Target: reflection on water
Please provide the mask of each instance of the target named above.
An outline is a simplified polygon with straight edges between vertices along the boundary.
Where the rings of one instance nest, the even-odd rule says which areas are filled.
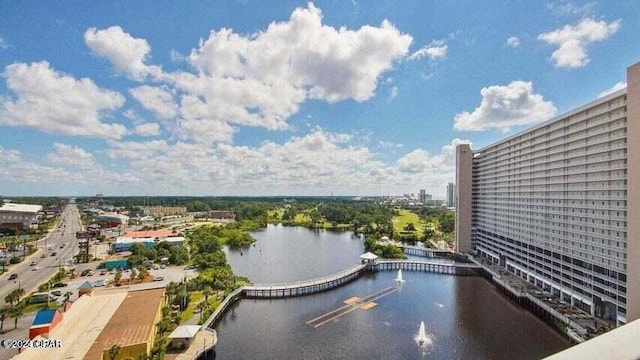
[[[395,270],[366,275],[358,280],[332,291],[310,296],[273,300],[240,300],[221,320],[217,327],[219,340],[216,351],[219,359],[453,359],[538,359],[566,348],[569,344],[567,340],[538,319],[503,296],[486,281],[478,277],[459,277],[439,274],[404,271],[401,276],[405,282],[400,290],[375,300],[376,305],[367,310],[359,308],[317,328],[306,325],[307,321],[345,305],[344,301],[355,296],[361,297],[384,288],[397,286]],[[362,251],[360,242],[348,233],[315,233],[305,229],[269,227],[262,235],[265,241],[245,251],[242,257],[231,250],[229,259],[233,267],[242,266],[243,274],[258,282],[277,282],[312,278],[339,271],[353,265]],[[278,254],[278,261],[265,260],[270,266],[257,271],[253,262],[260,254],[259,247],[263,253]],[[421,320],[425,325],[425,339],[421,344],[416,341]]]

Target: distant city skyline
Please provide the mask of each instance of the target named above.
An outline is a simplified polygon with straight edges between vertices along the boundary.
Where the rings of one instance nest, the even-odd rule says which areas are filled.
[[[137,195],[251,196],[360,195],[365,196],[398,195],[425,190],[437,199],[447,199],[446,184],[454,181],[456,144],[470,143],[477,149],[625,86],[624,69],[640,57],[638,1],[553,1],[505,4],[501,1],[438,3],[415,1],[358,2],[286,1],[269,4],[247,0],[222,3],[160,1],[85,3],[31,3],[0,1],[0,188],[4,196],[89,196],[99,192],[108,196]]]

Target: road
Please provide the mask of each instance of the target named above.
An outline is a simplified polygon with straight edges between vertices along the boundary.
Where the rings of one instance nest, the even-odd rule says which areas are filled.
[[[50,232],[45,238],[37,241],[36,245],[39,249],[35,253],[27,257],[24,261],[19,264],[10,266],[10,271],[0,276],[0,300],[2,300],[12,291],[20,287],[24,289],[26,294],[37,289],[38,285],[50,279],[57,271],[58,267],[73,259],[73,255],[78,251],[77,241],[75,237],[76,232],[81,230],[81,224],[78,210],[76,204],[68,204],[61,215],[58,227]],[[18,278],[14,280],[7,280],[11,274],[17,274]],[[29,265],[33,260],[38,264],[34,266]],[[42,254],[47,254],[47,258],[41,258]],[[56,256],[51,256],[52,252],[56,252]],[[60,247],[64,244],[64,248]]]

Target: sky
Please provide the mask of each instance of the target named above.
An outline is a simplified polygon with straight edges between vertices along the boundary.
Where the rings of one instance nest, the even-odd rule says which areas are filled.
[[[278,1],[0,1],[0,196],[173,195],[213,196],[364,195],[394,195],[424,190],[438,198],[445,197],[447,184],[455,179],[455,145],[470,142],[473,149],[482,147],[626,86],[626,68],[640,60],[640,2],[633,0],[609,1],[428,1],[424,0]]]

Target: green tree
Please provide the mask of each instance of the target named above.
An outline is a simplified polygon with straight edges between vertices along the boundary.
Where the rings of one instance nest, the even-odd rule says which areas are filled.
[[[131,282],[136,278],[138,273],[136,269],[135,268],[131,270],[130,282]]]
[[[114,282],[118,285],[122,277],[122,270],[120,269],[118,269],[115,274],[114,277]]]
[[[139,272],[138,276],[139,280],[144,281],[145,277],[148,275],[148,270],[146,268],[142,268]]]
[[[24,303],[19,303],[10,310],[10,314],[14,319],[14,329],[16,329],[19,318],[23,316],[24,315],[25,305]]]
[[[0,331],[4,330],[3,329],[4,321],[6,318],[10,313],[11,308],[5,305],[6,306],[1,307],[0,310]]]

